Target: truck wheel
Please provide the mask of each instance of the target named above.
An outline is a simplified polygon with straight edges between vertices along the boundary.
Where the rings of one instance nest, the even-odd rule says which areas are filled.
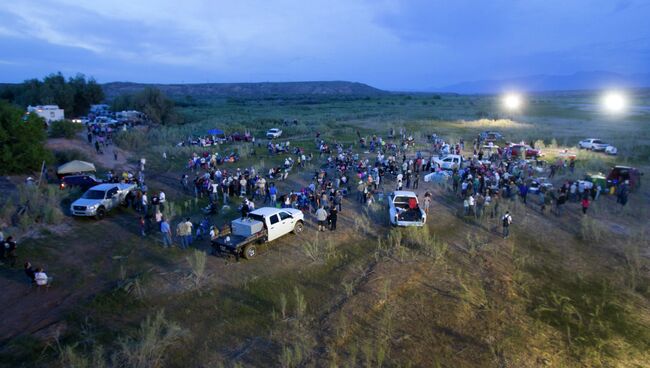
[[[294,226],[294,228],[293,230],[294,234],[298,234],[302,233],[304,229],[304,225],[302,221],[298,221]]]
[[[245,246],[243,253],[243,257],[247,259],[251,259],[255,257],[257,253],[256,248],[257,247],[253,244],[248,244],[250,245]]]
[[[105,216],[105,209],[102,207],[101,207],[97,209],[96,216],[95,216],[97,220],[100,220],[104,218]]]

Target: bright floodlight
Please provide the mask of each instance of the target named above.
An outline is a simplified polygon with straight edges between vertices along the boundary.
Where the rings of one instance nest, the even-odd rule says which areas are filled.
[[[504,98],[503,102],[505,107],[509,110],[516,110],[520,108],[522,104],[522,99],[520,95],[514,94],[509,94],[504,97]]]
[[[606,110],[614,113],[618,113],[624,110],[626,103],[625,97],[621,93],[617,92],[608,92],[603,98],[603,104]]]

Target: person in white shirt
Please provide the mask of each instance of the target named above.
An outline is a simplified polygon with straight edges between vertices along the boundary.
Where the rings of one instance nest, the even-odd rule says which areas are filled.
[[[159,205],[162,212],[164,209],[164,205],[166,200],[166,196],[164,192],[161,190],[159,193]]]
[[[146,192],[143,192],[142,196],[142,200],[141,201],[143,213],[145,213],[145,215],[148,211],[148,200]]]
[[[47,286],[49,282],[49,278],[48,277],[44,271],[43,268],[38,268],[35,273],[34,279],[37,286]]]

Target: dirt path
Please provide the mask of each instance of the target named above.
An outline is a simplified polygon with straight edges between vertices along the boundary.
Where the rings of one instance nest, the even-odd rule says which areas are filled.
[[[46,147],[55,151],[76,150],[81,152],[88,156],[91,161],[97,165],[109,169],[124,169],[129,168],[133,169],[133,166],[128,162],[131,158],[132,154],[114,145],[106,147],[104,150],[104,154],[97,154],[95,148],[86,141],[85,141],[80,138],[71,139],[59,138],[48,139]],[[114,151],[118,154],[117,161],[114,157]]]

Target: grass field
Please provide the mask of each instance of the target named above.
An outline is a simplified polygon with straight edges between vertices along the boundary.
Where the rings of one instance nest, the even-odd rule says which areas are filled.
[[[365,210],[350,198],[344,200],[337,233],[317,233],[310,215],[305,233],[287,236],[269,244],[256,259],[237,263],[201,253],[162,249],[158,236],[139,237],[137,215],[129,210],[115,212],[101,222],[77,220],[57,213],[44,224],[23,226],[33,236],[20,239],[20,258],[43,264],[56,280],[49,290],[31,290],[18,269],[1,268],[0,286],[7,291],[1,305],[9,322],[1,325],[0,367],[62,366],[67,367],[648,367],[650,359],[650,244],[647,239],[650,191],[645,183],[623,209],[609,195],[594,203],[588,218],[582,218],[578,204],[569,204],[564,217],[540,213],[537,203],[525,205],[515,200],[501,203],[514,215],[513,236],[502,239],[498,219],[462,217],[462,203],[445,187],[422,182],[420,189],[434,192],[432,212],[424,229],[393,229],[388,226],[386,205],[380,202]],[[270,127],[281,127],[291,144],[316,153],[314,142],[316,131],[329,142],[341,142],[363,155],[356,142],[357,134],[386,136],[391,128],[404,130],[416,138],[416,149],[427,151],[426,136],[435,133],[455,143],[461,137],[469,144],[483,130],[499,130],[511,141],[536,142],[551,160],[565,148],[578,154],[575,174],[563,173],[555,180],[581,179],[585,172],[606,172],[614,164],[630,164],[647,173],[650,166],[650,91],[636,91],[633,110],[624,116],[610,116],[597,109],[598,94],[579,92],[531,95],[522,111],[515,114],[503,111],[498,96],[401,94],[364,98],[325,97],[197,100],[180,108],[188,123],[182,126],[138,129],[121,134],[115,141],[135,160],[146,156],[149,188],[166,190],[176,220],[187,215],[198,221],[205,199],[195,199],[181,192],[179,181],[187,158],[200,147],[175,147],[175,143],[215,127],[230,132],[252,131],[259,138]],[[218,148],[221,153],[237,151],[243,160],[227,167],[267,169],[284,161],[284,155],[268,156],[263,138],[260,146],[227,143]],[[590,137],[601,138],[619,147],[618,157],[577,150],[577,140]],[[324,162],[316,161],[303,171],[296,170],[279,186],[282,192],[308,185],[313,173]],[[70,198],[51,189],[43,192],[43,203],[69,203]],[[237,215],[231,210],[214,219],[220,226]],[[207,240],[195,244],[200,252],[209,249]],[[298,125],[283,126],[282,121],[297,119]]]

